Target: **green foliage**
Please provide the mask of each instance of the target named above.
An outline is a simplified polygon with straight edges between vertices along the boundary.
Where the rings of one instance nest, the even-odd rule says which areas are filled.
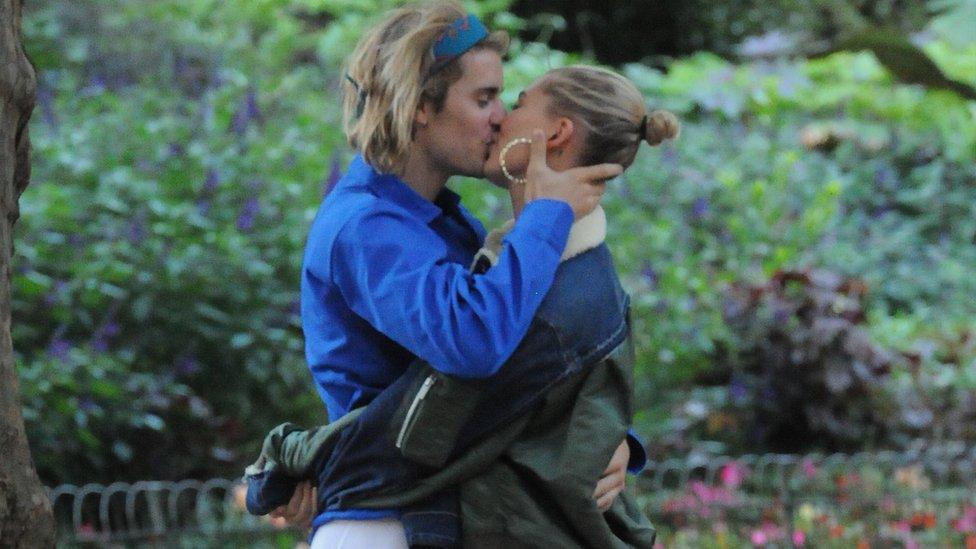
[[[918,421],[925,415],[906,401],[892,401],[890,407],[877,405],[885,400],[881,388],[889,373],[901,364],[901,357],[874,343],[863,325],[865,319],[861,302],[865,288],[860,280],[845,279],[825,271],[797,272],[782,271],[762,286],[734,285],[725,295],[723,316],[734,334],[731,358],[710,374],[721,383],[704,392],[712,398],[676,411],[676,416],[685,419],[686,428],[698,432],[693,438],[716,439],[736,448],[749,446],[753,452],[793,453],[815,447],[831,451],[854,451],[866,447],[890,447],[930,426],[931,421]]]
[[[396,2],[251,1],[29,2],[24,27],[27,47],[39,70],[41,85],[31,131],[34,147],[32,183],[22,198],[13,281],[14,339],[31,442],[42,476],[48,483],[236,474],[256,449],[266,429],[285,420],[313,424],[325,419],[304,364],[297,307],[298,273],[305,234],[322,194],[351,156],[341,131],[338,95],[342,62],[364,27]],[[610,185],[604,204],[611,218],[609,242],[633,301],[639,360],[639,430],[656,438],[682,432],[670,410],[697,394],[691,385],[727,368],[738,342],[722,311],[733,282],[759,285],[780,269],[824,268],[867,282],[867,327],[879,342],[910,354],[921,339],[957,351],[954,385],[972,388],[973,347],[956,343],[972,331],[976,225],[976,108],[951,93],[897,84],[870,54],[842,53],[811,61],[782,59],[733,65],[711,54],[702,53],[671,63],[666,73],[637,64],[620,68],[641,87],[653,107],[672,109],[683,121],[681,140],[641,152],[633,168]],[[506,72],[506,101],[549,68],[581,61],[579,56],[515,39]],[[951,78],[976,84],[976,44],[933,40],[923,48]],[[455,184],[466,202],[490,226],[507,217],[507,197],[478,181]],[[528,26],[502,2],[476,4],[490,22],[514,30]],[[933,373],[922,394],[942,402],[963,399],[963,392],[945,396],[944,379]],[[946,352],[920,353],[919,371],[937,370]],[[897,373],[891,391],[895,395],[918,378]]]
[[[208,27],[218,20],[264,22],[273,3],[249,4],[245,13],[223,13],[174,5],[172,10],[129,11],[124,26],[154,28],[163,35],[142,44],[89,41],[77,68],[42,71],[44,84],[34,125],[34,183],[23,199],[13,302],[15,346],[19,353],[32,440],[42,473],[48,481],[118,477],[114,464],[125,464],[126,478],[171,477],[227,471],[227,465],[245,462],[259,443],[262,432],[285,416],[317,422],[325,419],[303,364],[297,285],[305,230],[336,159],[326,152],[342,143],[337,108],[318,91],[335,83],[335,73],[290,61],[302,39],[288,23],[250,27],[251,38],[232,37],[233,26]],[[193,51],[193,57],[152,57],[152,52],[167,51],[174,45]],[[62,443],[73,418],[85,447]],[[66,371],[102,372],[98,386]],[[131,54],[159,62],[155,69],[128,62]],[[69,16],[42,10],[36,17],[66,22]],[[254,39],[269,50],[257,56],[251,47]],[[70,33],[60,44],[75,44]],[[108,26],[112,16],[96,20]]]

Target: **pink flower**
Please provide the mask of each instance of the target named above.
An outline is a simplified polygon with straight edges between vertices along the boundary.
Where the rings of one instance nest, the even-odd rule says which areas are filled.
[[[891,528],[896,531],[903,533],[907,533],[911,531],[911,526],[908,520],[901,520],[894,522],[890,523]]]
[[[880,506],[881,510],[887,513],[894,513],[897,507],[894,498],[890,496],[887,496],[882,499]]]
[[[808,479],[815,477],[817,473],[817,468],[811,458],[805,458],[802,462],[802,468],[804,473]]]
[[[805,545],[805,533],[801,530],[795,530],[792,535],[792,539],[794,546],[800,547]]]
[[[961,517],[957,519],[953,522],[953,526],[956,531],[965,533],[976,532],[976,506],[966,506]]]
[[[720,472],[720,478],[723,485],[733,489],[738,487],[746,477],[748,472],[746,468],[737,462],[733,461],[723,466]]]
[[[732,505],[736,503],[736,497],[727,489],[720,487],[712,487],[707,485],[700,481],[691,482],[690,490],[698,499],[703,505],[712,505],[716,504],[723,505]]]
[[[750,536],[750,541],[757,546],[762,546],[768,543],[778,541],[785,538],[785,531],[774,523],[765,520],[759,529],[753,530]]]

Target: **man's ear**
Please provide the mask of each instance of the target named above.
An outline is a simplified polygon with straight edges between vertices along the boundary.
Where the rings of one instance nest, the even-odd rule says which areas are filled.
[[[556,122],[554,130],[551,130],[547,141],[547,149],[562,148],[566,147],[574,134],[575,128],[574,122],[567,117],[559,117]]]
[[[415,127],[426,127],[428,124],[430,116],[433,111],[433,108],[429,101],[421,101],[415,111],[414,122]]]

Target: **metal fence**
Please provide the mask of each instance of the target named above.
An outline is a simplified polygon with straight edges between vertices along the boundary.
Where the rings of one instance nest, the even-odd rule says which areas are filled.
[[[874,510],[879,513],[877,520],[885,520],[882,510],[905,504],[914,508],[976,505],[976,447],[947,446],[916,451],[821,455],[688,456],[650,463],[636,481],[636,493],[655,525],[666,530],[715,520],[719,515],[725,522],[772,521],[791,529],[804,502],[839,517],[854,510],[862,519]],[[187,480],[176,482],[154,481],[59,486],[49,491],[58,525],[59,544],[130,545],[160,544],[180,547],[236,545],[243,535],[250,545],[257,539],[300,540],[303,534],[243,511],[242,484],[237,480],[214,479],[206,481]]]
[[[194,546],[207,547],[218,545],[221,539],[233,546],[233,540],[244,538],[252,540],[271,537],[276,534],[299,538],[299,532],[265,518],[250,516],[242,506],[243,484],[238,480],[212,479],[208,480],[118,482],[111,484],[61,485],[49,491],[58,531],[59,546],[70,544],[101,546],[112,544],[120,546],[135,545]]]

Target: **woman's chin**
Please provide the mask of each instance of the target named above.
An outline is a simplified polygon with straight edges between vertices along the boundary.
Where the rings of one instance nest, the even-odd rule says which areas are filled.
[[[486,164],[484,171],[485,178],[494,185],[501,188],[509,188],[509,182],[502,172],[500,168],[497,164],[493,166],[489,164]]]

